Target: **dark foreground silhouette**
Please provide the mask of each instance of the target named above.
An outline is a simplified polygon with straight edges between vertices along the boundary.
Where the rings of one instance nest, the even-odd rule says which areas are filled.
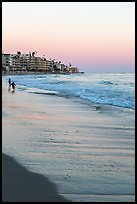
[[[58,194],[57,189],[54,183],[50,182],[49,179],[41,175],[36,173],[30,172],[25,168],[19,164],[12,158],[4,154],[2,154],[2,201],[5,202],[71,202],[62,196]]]

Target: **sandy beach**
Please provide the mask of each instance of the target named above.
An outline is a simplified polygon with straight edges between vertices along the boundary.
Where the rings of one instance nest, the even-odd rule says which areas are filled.
[[[58,194],[56,186],[51,181],[50,183],[49,179],[39,174],[34,173],[30,172],[18,163],[12,158],[4,154],[2,156],[2,201],[5,202],[69,202],[69,201]]]
[[[18,90],[18,85],[14,94],[8,91],[8,84],[3,83],[2,86],[2,150],[3,154],[2,161],[2,198],[3,202],[22,202],[20,201],[29,202],[34,201],[43,202],[69,202],[70,200],[75,202],[79,201],[84,202],[85,200],[90,202],[134,202],[135,200],[135,179],[134,134],[135,122],[133,113],[126,111],[122,112],[118,108],[94,104],[92,106],[87,103],[80,103],[74,99],[70,100],[61,97],[28,93]]]

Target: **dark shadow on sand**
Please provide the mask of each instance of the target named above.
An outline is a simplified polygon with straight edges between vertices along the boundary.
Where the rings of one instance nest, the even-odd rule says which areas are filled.
[[[25,168],[18,163],[11,157],[8,156],[4,154],[2,154],[2,202],[71,202],[66,199],[62,196],[58,194],[57,189],[54,183],[50,182],[48,178],[36,173],[30,172]]]

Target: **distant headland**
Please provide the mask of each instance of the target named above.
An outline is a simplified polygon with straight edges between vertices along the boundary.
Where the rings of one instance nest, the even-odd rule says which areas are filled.
[[[19,51],[18,50],[16,54],[11,54],[3,53],[2,56],[2,71],[3,75],[6,74],[29,74],[27,73],[49,74],[53,73],[54,74],[63,74],[80,73],[84,74],[84,72],[80,72],[78,68],[77,67],[73,67],[69,62],[69,66],[68,66],[64,64],[60,61],[56,61],[55,59],[46,59],[44,55],[42,56],[44,57],[34,56],[36,55],[36,51],[34,52],[30,52],[27,54],[23,54]]]

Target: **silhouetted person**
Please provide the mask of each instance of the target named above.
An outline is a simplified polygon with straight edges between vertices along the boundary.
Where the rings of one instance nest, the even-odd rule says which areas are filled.
[[[15,88],[16,84],[15,85],[14,80],[11,84],[13,90],[11,91],[14,92],[15,92]]]
[[[11,79],[9,77],[8,84],[9,82],[9,86],[8,90],[10,91],[11,85]]]

